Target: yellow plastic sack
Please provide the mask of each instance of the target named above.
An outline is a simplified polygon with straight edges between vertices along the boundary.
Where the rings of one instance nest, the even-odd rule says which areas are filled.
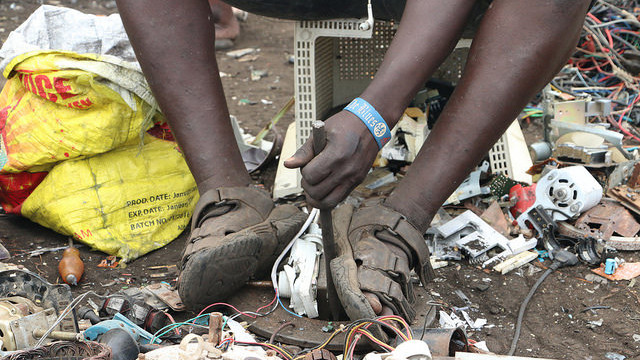
[[[69,235],[102,251],[120,257],[125,261],[131,260],[163,246],[173,240],[188,226],[190,217],[198,198],[196,184],[176,144],[146,135],[143,148],[136,144],[121,147],[106,153],[83,159],[67,160],[55,166],[43,181],[25,201],[22,205],[22,215],[60,233]]]
[[[47,171],[58,161],[103,153],[123,145],[140,141],[141,133],[153,125],[147,114],[153,114],[150,106],[138,97],[125,91],[117,92],[118,86],[93,72],[80,69],[87,68],[103,69],[109,66],[96,55],[84,55],[59,51],[37,51],[24,54],[13,59],[3,73],[9,80],[0,94],[0,173],[12,173],[24,171]]]

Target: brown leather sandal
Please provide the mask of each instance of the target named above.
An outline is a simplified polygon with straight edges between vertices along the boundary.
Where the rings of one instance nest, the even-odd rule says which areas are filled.
[[[184,304],[191,309],[198,309],[224,299],[235,292],[257,273],[267,271],[279,253],[301,227],[306,217],[297,207],[290,205],[283,205],[275,207],[268,193],[261,189],[249,187],[232,187],[210,190],[201,196],[193,213],[190,237],[186,244],[181,260],[178,290]]]
[[[414,269],[424,285],[433,278],[434,274],[429,261],[429,251],[422,234],[399,213],[381,204],[366,206],[355,212],[352,206],[344,205],[335,210],[334,221],[335,240],[338,256],[330,263],[335,286],[342,304],[349,318],[353,320],[376,317],[375,313],[363,292],[374,293],[383,304],[388,307],[396,314],[411,322],[415,319],[416,314],[411,304],[415,301],[410,275],[410,269]]]

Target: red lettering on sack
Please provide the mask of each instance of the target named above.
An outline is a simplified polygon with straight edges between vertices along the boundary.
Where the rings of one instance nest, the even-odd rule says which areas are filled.
[[[54,80],[54,86],[57,93],[61,96],[62,100],[65,100],[72,97],[76,96],[76,94],[70,93],[71,87],[67,85],[64,84],[64,82],[70,80],[65,78],[55,77]]]
[[[57,101],[57,95],[47,92],[46,89],[54,90],[52,84],[50,80],[47,76],[43,75],[36,75],[35,82],[37,86],[38,91],[38,95],[53,102]]]
[[[20,74],[20,79],[22,82],[24,87],[28,90],[33,93],[37,92],[36,91],[32,76],[29,74]]]
[[[88,98],[87,98],[67,104],[66,106],[70,108],[83,109],[81,110],[87,109],[94,104],[93,103],[89,98]]]
[[[79,235],[77,232],[73,234],[77,239],[81,240],[88,237],[92,237],[93,235],[90,229],[86,229],[86,233],[85,230],[81,230]]]

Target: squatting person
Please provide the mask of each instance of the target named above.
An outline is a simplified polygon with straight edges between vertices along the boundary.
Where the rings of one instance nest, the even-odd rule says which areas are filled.
[[[385,201],[363,206],[354,212],[343,210],[336,227],[339,256],[331,265],[341,303],[352,320],[391,312],[412,318],[410,269],[414,269],[424,283],[431,275],[428,250],[421,238],[438,208],[487,152],[531,98],[558,72],[577,44],[589,0],[494,0],[484,15],[472,45],[464,73],[442,114],[405,178]],[[215,56],[213,16],[207,0],[117,0],[118,8],[146,78],[183,151],[201,195],[193,216],[191,234],[180,263],[179,292],[185,304],[198,309],[232,294],[256,272],[266,271],[278,250],[295,234],[306,217],[293,206],[274,206],[268,193],[249,186],[250,181],[234,139]],[[395,125],[412,98],[455,47],[475,0],[405,0],[373,0],[374,14],[404,10],[397,33],[374,79],[356,101],[358,106],[340,112],[326,120],[327,146],[317,155],[308,141],[284,165],[302,170],[303,185],[311,205],[324,209],[338,204],[364,179],[389,128]],[[227,0],[233,6],[259,14],[298,19],[315,19],[364,15],[367,0]],[[376,121],[367,125],[361,118],[375,116]]]

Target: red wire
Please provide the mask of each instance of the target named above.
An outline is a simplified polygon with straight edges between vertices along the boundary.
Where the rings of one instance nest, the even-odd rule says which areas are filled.
[[[613,47],[613,40],[609,29],[605,29],[605,32],[607,36],[607,38],[609,42],[609,45],[612,49]],[[607,51],[610,49],[602,49]]]
[[[169,318],[172,324],[175,324],[176,322],[172,316],[172,315],[167,312],[163,313]],[[177,335],[178,335],[179,337],[180,333],[178,329],[179,328],[175,328],[174,330],[176,334]]]
[[[637,95],[633,102],[627,106],[623,112],[621,114],[618,121],[618,124],[621,125],[624,117],[628,111],[632,109],[635,104],[640,100],[640,94],[638,95]]]
[[[625,29],[613,29],[612,32],[617,33],[617,32],[628,33],[637,35],[640,33],[637,31],[633,31]]]
[[[254,315],[249,314],[239,310],[235,307],[232,305],[225,303],[220,302],[218,303],[214,303],[209,305],[202,310],[196,317],[200,316],[201,315],[208,309],[214,306],[218,306],[221,305],[229,307],[236,311],[236,312],[248,317],[252,318],[256,318],[256,316]]]
[[[276,301],[277,297],[277,291],[274,296],[274,297],[270,303],[261,307],[256,310],[257,313],[260,313],[260,309],[261,310],[265,308],[269,307]]]
[[[632,134],[627,130],[622,127],[622,125],[615,121],[612,116],[607,116],[607,120],[614,125],[616,125],[621,131],[621,132],[639,142],[640,142],[640,138],[639,138]]]
[[[602,82],[611,78],[612,78],[612,75],[609,75],[605,76],[598,80],[598,82]]]
[[[596,23],[601,24],[601,20],[600,20],[591,13],[589,13],[591,12],[587,13],[587,16],[594,20]]]
[[[602,70],[597,62],[594,58],[591,58],[593,63],[594,63],[595,67],[597,68],[599,72],[608,75],[614,75],[613,73]],[[607,63],[611,63],[609,59],[607,59]]]

